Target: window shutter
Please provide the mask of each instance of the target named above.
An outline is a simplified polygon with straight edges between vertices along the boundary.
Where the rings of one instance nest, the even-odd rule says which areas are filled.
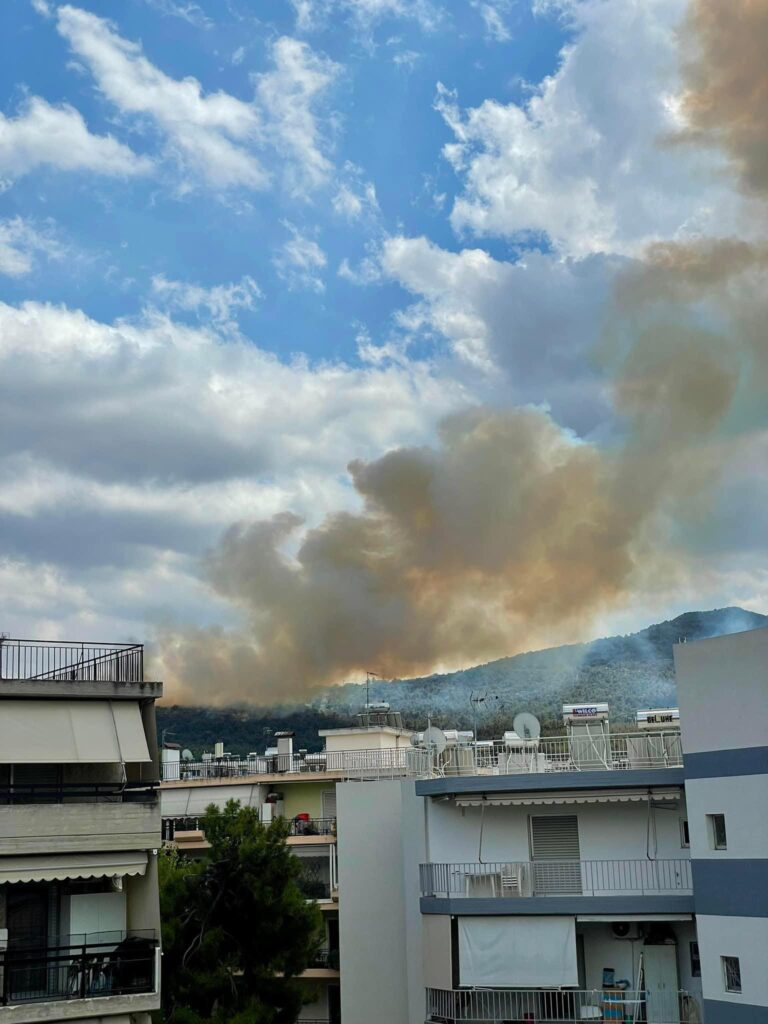
[[[336,791],[335,788],[332,790],[326,790],[322,791],[322,817],[325,819],[332,818],[336,818],[337,814],[336,805]]]
[[[534,860],[580,860],[578,828],[578,819],[576,815],[554,815],[552,816],[532,816],[530,820],[531,824],[531,836],[532,856]]]

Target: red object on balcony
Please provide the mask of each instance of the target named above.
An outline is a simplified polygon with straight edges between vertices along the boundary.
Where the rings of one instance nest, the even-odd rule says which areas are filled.
[[[309,821],[311,817],[309,813],[301,812],[296,815],[295,820],[300,821]]]

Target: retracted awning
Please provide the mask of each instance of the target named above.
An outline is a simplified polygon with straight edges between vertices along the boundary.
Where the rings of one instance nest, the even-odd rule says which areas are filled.
[[[142,875],[146,872],[148,859],[146,851],[112,852],[0,857],[0,883],[40,882],[73,879],[108,877],[120,877],[128,875]]]
[[[151,761],[138,703],[132,701],[84,700],[12,700],[0,700],[0,762],[13,764],[126,763],[146,762]]]
[[[679,789],[667,788],[659,788],[650,790],[620,790],[611,792],[601,791],[576,791],[568,793],[508,794],[501,793],[462,795],[455,798],[457,806],[530,806],[605,803],[619,803],[657,801],[679,801],[681,796]]]

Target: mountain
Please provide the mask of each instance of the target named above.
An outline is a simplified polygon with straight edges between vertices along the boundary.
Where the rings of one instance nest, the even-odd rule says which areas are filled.
[[[480,737],[500,736],[518,710],[532,711],[541,718],[546,732],[558,725],[562,702],[608,701],[613,722],[631,722],[637,708],[676,705],[672,648],[673,644],[768,626],[768,616],[734,607],[707,611],[691,611],[636,633],[520,654],[463,670],[417,678],[371,682],[370,700],[387,702],[401,712],[408,727],[422,728],[427,718],[444,727],[478,728]],[[197,754],[223,739],[227,750],[239,753],[263,749],[275,729],[295,729],[297,748],[318,749],[317,729],[349,725],[366,700],[366,685],[350,683],[321,690],[307,705],[223,708],[158,707],[158,728]]]

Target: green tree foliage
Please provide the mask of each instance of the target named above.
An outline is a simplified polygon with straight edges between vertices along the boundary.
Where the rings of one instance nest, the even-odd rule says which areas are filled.
[[[267,825],[261,823],[255,810],[231,800],[223,810],[210,806],[201,824],[211,847],[205,858],[197,862],[182,859],[175,850],[164,851],[160,859],[161,909],[163,924],[163,1011],[166,1024],[294,1024],[308,989],[298,978],[321,945],[322,921],[317,906],[306,901],[297,885],[302,867],[285,842],[288,826],[281,818]]]

